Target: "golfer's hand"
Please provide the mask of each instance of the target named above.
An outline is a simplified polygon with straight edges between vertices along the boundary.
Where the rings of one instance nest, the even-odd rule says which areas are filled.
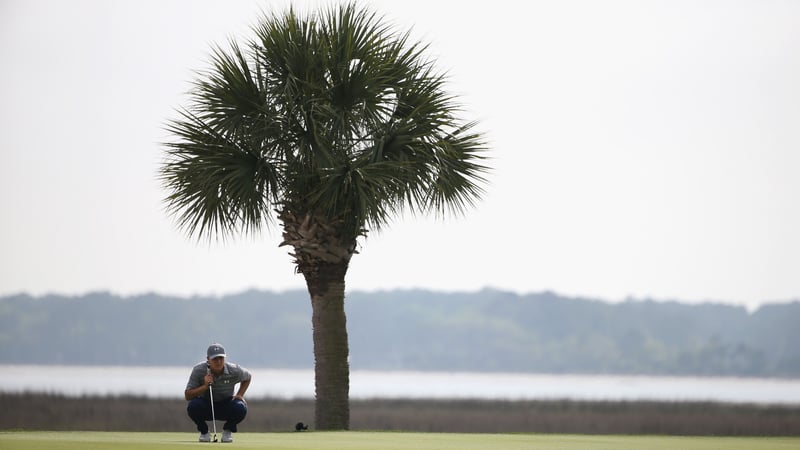
[[[246,406],[248,404],[242,395],[237,395],[232,398],[235,400],[237,399],[242,401]]]
[[[213,382],[214,378],[212,374],[208,373],[209,374],[206,374],[204,379],[206,387],[207,386],[208,386]]]

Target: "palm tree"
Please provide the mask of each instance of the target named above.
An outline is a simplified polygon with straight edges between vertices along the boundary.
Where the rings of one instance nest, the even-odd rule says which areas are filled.
[[[266,16],[252,29],[255,35],[242,46],[231,40],[229,49],[214,48],[210,69],[199,74],[190,93],[190,104],[167,126],[174,139],[166,145],[167,155],[159,176],[169,193],[165,201],[170,212],[189,236],[216,237],[257,231],[281,222],[284,245],[290,246],[297,272],[304,276],[311,299],[315,367],[317,429],[349,429],[349,381],[348,342],[344,309],[345,277],[351,257],[357,252],[357,241],[371,230],[379,230],[405,211],[437,214],[462,213],[480,197],[488,168],[484,163],[486,146],[481,133],[473,131],[475,122],[461,122],[454,97],[444,92],[445,76],[435,71],[431,60],[423,57],[425,47],[396,32],[373,13],[352,3],[301,16],[293,10]]]

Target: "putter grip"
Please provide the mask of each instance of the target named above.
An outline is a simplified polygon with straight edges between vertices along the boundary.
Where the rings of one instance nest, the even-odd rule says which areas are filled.
[[[209,385],[209,388],[213,383],[215,378],[210,368],[210,364],[207,363],[207,375],[212,375],[212,381]]]

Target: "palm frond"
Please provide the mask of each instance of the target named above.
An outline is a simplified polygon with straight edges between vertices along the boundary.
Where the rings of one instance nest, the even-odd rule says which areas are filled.
[[[189,112],[183,112],[183,120],[172,122],[167,129],[180,138],[178,142],[168,143],[167,160],[160,172],[161,181],[171,193],[166,199],[168,210],[178,217],[178,225],[192,235],[228,235],[240,230],[251,231],[259,229],[270,217],[272,207],[277,201],[283,181],[280,161],[273,161],[262,157],[247,147],[214,129]]]

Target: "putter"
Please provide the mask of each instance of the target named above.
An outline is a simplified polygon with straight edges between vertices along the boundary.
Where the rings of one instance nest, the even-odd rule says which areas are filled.
[[[212,419],[213,435],[213,442],[218,442],[217,437],[216,423],[215,416],[214,407],[213,390],[211,385],[209,385],[209,389],[211,404]]]
[[[213,438],[213,442],[217,442],[217,435],[215,415],[214,406],[213,391],[212,386],[213,382],[209,386],[209,391],[211,407],[212,416]],[[207,374],[211,374],[210,364],[207,364]],[[213,373],[212,376],[213,378]]]

